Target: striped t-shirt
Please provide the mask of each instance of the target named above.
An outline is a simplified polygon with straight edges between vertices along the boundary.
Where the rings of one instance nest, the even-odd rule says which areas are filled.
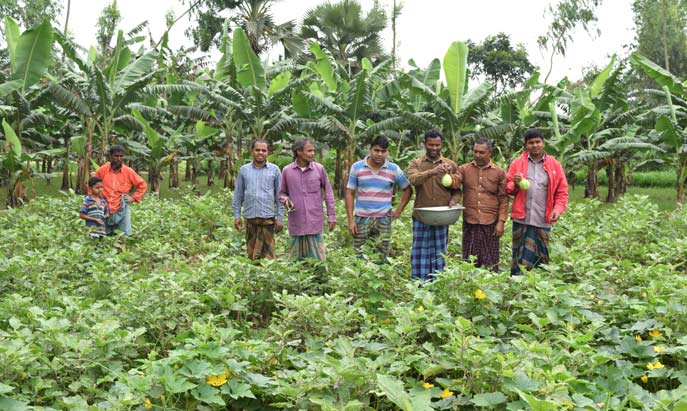
[[[347,185],[347,188],[357,190],[357,196],[354,208],[354,215],[362,217],[373,217],[377,218],[386,216],[391,208],[394,189],[394,185],[402,190],[409,186],[409,182],[399,166],[393,163],[386,161],[379,170],[375,171],[367,165],[368,156],[365,159],[357,162],[352,165]]]

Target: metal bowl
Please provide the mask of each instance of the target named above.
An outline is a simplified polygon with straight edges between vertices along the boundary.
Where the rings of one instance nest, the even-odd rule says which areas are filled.
[[[425,224],[433,226],[445,226],[454,224],[459,218],[464,207],[457,205],[452,207],[444,206],[414,208],[420,220]]]

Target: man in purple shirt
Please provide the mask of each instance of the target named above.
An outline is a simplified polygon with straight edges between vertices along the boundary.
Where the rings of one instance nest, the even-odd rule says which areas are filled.
[[[314,146],[309,140],[300,140],[294,143],[293,152],[295,161],[284,167],[282,172],[279,197],[288,212],[288,229],[291,237],[289,248],[291,258],[295,259],[312,258],[320,260],[326,260],[325,248],[322,233],[324,217],[322,192],[324,188],[328,226],[330,231],[334,229],[336,222],[334,194],[326,172],[322,165],[313,161],[314,157]]]

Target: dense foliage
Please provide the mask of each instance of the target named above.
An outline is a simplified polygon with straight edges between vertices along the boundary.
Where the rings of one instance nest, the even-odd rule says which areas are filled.
[[[524,410],[665,410],[686,408],[687,352],[686,289],[687,211],[683,207],[665,215],[644,197],[625,197],[613,206],[602,207],[597,201],[575,203],[554,230],[553,264],[515,279],[481,270],[459,261],[460,227],[451,228],[449,268],[433,283],[421,288],[409,280],[410,214],[395,222],[391,265],[379,266],[354,258],[344,226],[326,235],[329,257],[325,264],[295,263],[282,259],[253,263],[243,257],[242,235],[233,231],[227,209],[231,195],[189,196],[175,202],[148,198],[134,210],[135,235],[131,239],[108,238],[102,243],[90,242],[76,213],[80,197],[40,198],[26,207],[0,212],[0,394],[1,410],[218,410],[222,409],[387,410],[475,409]],[[507,267],[509,234],[502,241],[502,264]],[[280,255],[285,255],[285,237],[278,237]]]

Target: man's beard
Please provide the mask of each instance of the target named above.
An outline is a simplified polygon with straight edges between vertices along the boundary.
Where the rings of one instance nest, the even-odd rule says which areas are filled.
[[[111,165],[113,170],[118,170],[122,167],[122,163],[120,161],[119,163],[115,163]]]

